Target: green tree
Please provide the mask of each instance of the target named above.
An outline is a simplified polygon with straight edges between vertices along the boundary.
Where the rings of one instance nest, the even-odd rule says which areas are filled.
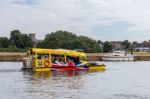
[[[37,46],[37,47],[46,48],[55,48],[53,49],[58,48],[59,48],[59,43],[58,39],[54,36],[50,34],[47,34],[45,39],[44,40],[44,41],[39,42]]]
[[[11,31],[10,40],[12,45],[14,45],[19,48],[23,48],[23,44],[21,34],[22,33],[18,30],[13,30],[15,31]]]
[[[44,41],[39,41],[36,47],[39,48],[44,48]]]
[[[101,52],[101,48],[97,42],[97,41],[87,37],[83,36],[79,36],[78,38],[80,42],[79,41],[80,45],[79,47],[78,45],[78,48],[82,49],[86,52]],[[80,47],[81,47],[82,48],[80,48]]]
[[[96,43],[98,42],[90,38],[83,36],[78,36],[73,33],[65,31],[57,31],[55,32],[50,33],[52,34],[47,34],[44,40],[40,42],[39,42],[37,47],[46,48],[56,48],[71,49],[82,49],[86,52],[101,52],[101,49],[98,43]]]
[[[8,48],[8,47],[10,44],[10,40],[6,37],[0,37],[0,47]]]
[[[26,34],[21,34],[22,46],[24,48],[29,47],[33,47],[33,42],[31,38]]]
[[[100,40],[97,41],[97,42],[101,49],[101,52],[103,52],[103,42]]]
[[[106,41],[105,43],[104,41],[103,48],[103,52],[108,52],[112,51],[112,44],[110,42]]]
[[[70,32],[64,31],[55,31],[57,32],[52,32],[51,35],[53,37],[58,40],[57,41],[58,48],[71,49],[73,49],[72,41],[73,43],[74,41],[77,37],[76,35]]]
[[[122,42],[122,46],[123,45],[125,50],[129,50],[130,48],[131,43],[127,40],[125,40]]]

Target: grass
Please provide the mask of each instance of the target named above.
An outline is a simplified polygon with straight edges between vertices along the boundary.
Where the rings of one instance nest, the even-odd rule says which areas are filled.
[[[139,56],[150,56],[150,52],[134,52],[134,55]]]
[[[29,49],[25,49],[13,48],[0,48],[0,56],[3,57],[1,56],[10,57],[8,56],[12,57],[11,56],[15,57],[19,57],[26,56],[26,51]]]
[[[0,56],[26,56],[26,53],[24,52],[0,52]]]
[[[26,53],[24,52],[0,52],[0,61],[22,61],[22,58],[25,57],[26,57]]]

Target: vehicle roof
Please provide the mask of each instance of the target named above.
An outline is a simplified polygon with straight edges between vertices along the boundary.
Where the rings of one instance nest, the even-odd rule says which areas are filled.
[[[85,56],[87,55],[83,52],[79,52],[74,50],[60,49],[46,49],[36,48],[32,48],[33,53],[34,52],[41,53],[46,53],[59,54],[64,54],[72,56]]]

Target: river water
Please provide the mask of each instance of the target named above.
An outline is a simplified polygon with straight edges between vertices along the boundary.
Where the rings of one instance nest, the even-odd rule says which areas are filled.
[[[89,71],[67,72],[48,72],[42,73],[26,72],[21,70],[22,64],[23,63],[17,62],[0,62],[0,99],[80,99],[134,99],[150,99],[150,62],[101,62],[107,65],[106,70],[104,71],[91,72]]]

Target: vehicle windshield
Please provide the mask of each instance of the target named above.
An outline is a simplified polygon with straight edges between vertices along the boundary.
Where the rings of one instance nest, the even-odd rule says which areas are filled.
[[[81,61],[87,61],[87,58],[85,56],[81,56]]]

